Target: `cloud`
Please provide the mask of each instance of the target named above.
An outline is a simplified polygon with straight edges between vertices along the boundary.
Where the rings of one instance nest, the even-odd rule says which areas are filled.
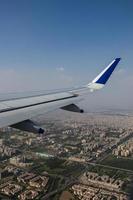
[[[20,68],[22,69],[0,69],[0,93],[28,91],[47,90],[62,88],[66,88],[70,87],[74,85],[74,81],[72,77],[73,76],[68,75],[65,73],[60,73],[56,70],[57,71],[50,69],[43,69],[39,70],[34,68],[32,70],[30,69]],[[58,70],[62,72],[64,68],[62,68]]]
[[[65,68],[63,67],[57,67],[56,70],[61,72],[65,71]]]

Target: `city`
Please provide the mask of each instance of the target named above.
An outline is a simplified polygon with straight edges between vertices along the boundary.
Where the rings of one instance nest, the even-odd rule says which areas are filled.
[[[133,200],[133,87],[133,1],[129,0],[41,0],[0,0],[0,200],[122,200]]]
[[[132,191],[133,171],[133,117],[129,116],[98,114],[95,113],[82,115],[80,114],[68,114],[60,111],[44,118],[39,116],[37,119],[45,129],[45,134],[41,135],[20,131],[10,128],[5,128],[1,129],[0,136],[0,195],[1,199],[18,199],[22,200],[27,199],[39,199],[68,200],[72,199],[93,200],[105,199],[110,200],[129,200]]]

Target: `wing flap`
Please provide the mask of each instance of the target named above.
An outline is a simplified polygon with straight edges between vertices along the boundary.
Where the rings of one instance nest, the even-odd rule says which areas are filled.
[[[25,120],[30,119],[38,115],[41,115],[48,112],[52,111],[69,104],[73,103],[73,102],[77,96],[74,95],[70,93],[67,94],[69,95],[62,98],[52,99],[49,101],[43,101],[39,103],[40,104],[34,102],[34,97],[33,100],[34,103],[29,105],[30,104],[25,105],[21,104],[21,106],[15,107],[9,107],[9,106],[5,109],[4,110],[0,110],[0,128],[14,124]],[[61,93],[58,97],[62,97]]]

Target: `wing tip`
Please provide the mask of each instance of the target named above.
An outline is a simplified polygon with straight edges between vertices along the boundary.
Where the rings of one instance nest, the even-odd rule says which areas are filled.
[[[121,58],[119,57],[115,58],[107,67],[108,68],[106,68],[95,78],[93,82],[97,83],[106,84],[106,83],[115,69],[119,62],[120,62]]]
[[[117,58],[114,59],[119,62],[122,58],[121,57],[117,57]]]
[[[111,75],[115,69],[121,59],[121,57],[116,57],[101,73],[89,84],[88,85],[89,88],[93,90],[97,90],[103,88],[106,83],[109,79]]]

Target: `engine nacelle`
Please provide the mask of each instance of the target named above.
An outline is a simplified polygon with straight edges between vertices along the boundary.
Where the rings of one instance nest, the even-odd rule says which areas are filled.
[[[84,113],[84,110],[79,108],[77,105],[73,104],[70,104],[68,105],[60,108],[67,111],[68,111],[82,113]]]
[[[20,122],[10,126],[13,128],[14,128],[24,131],[26,131],[38,134],[43,134],[44,133],[44,129],[35,124],[33,121],[29,120],[25,120],[25,121]]]

